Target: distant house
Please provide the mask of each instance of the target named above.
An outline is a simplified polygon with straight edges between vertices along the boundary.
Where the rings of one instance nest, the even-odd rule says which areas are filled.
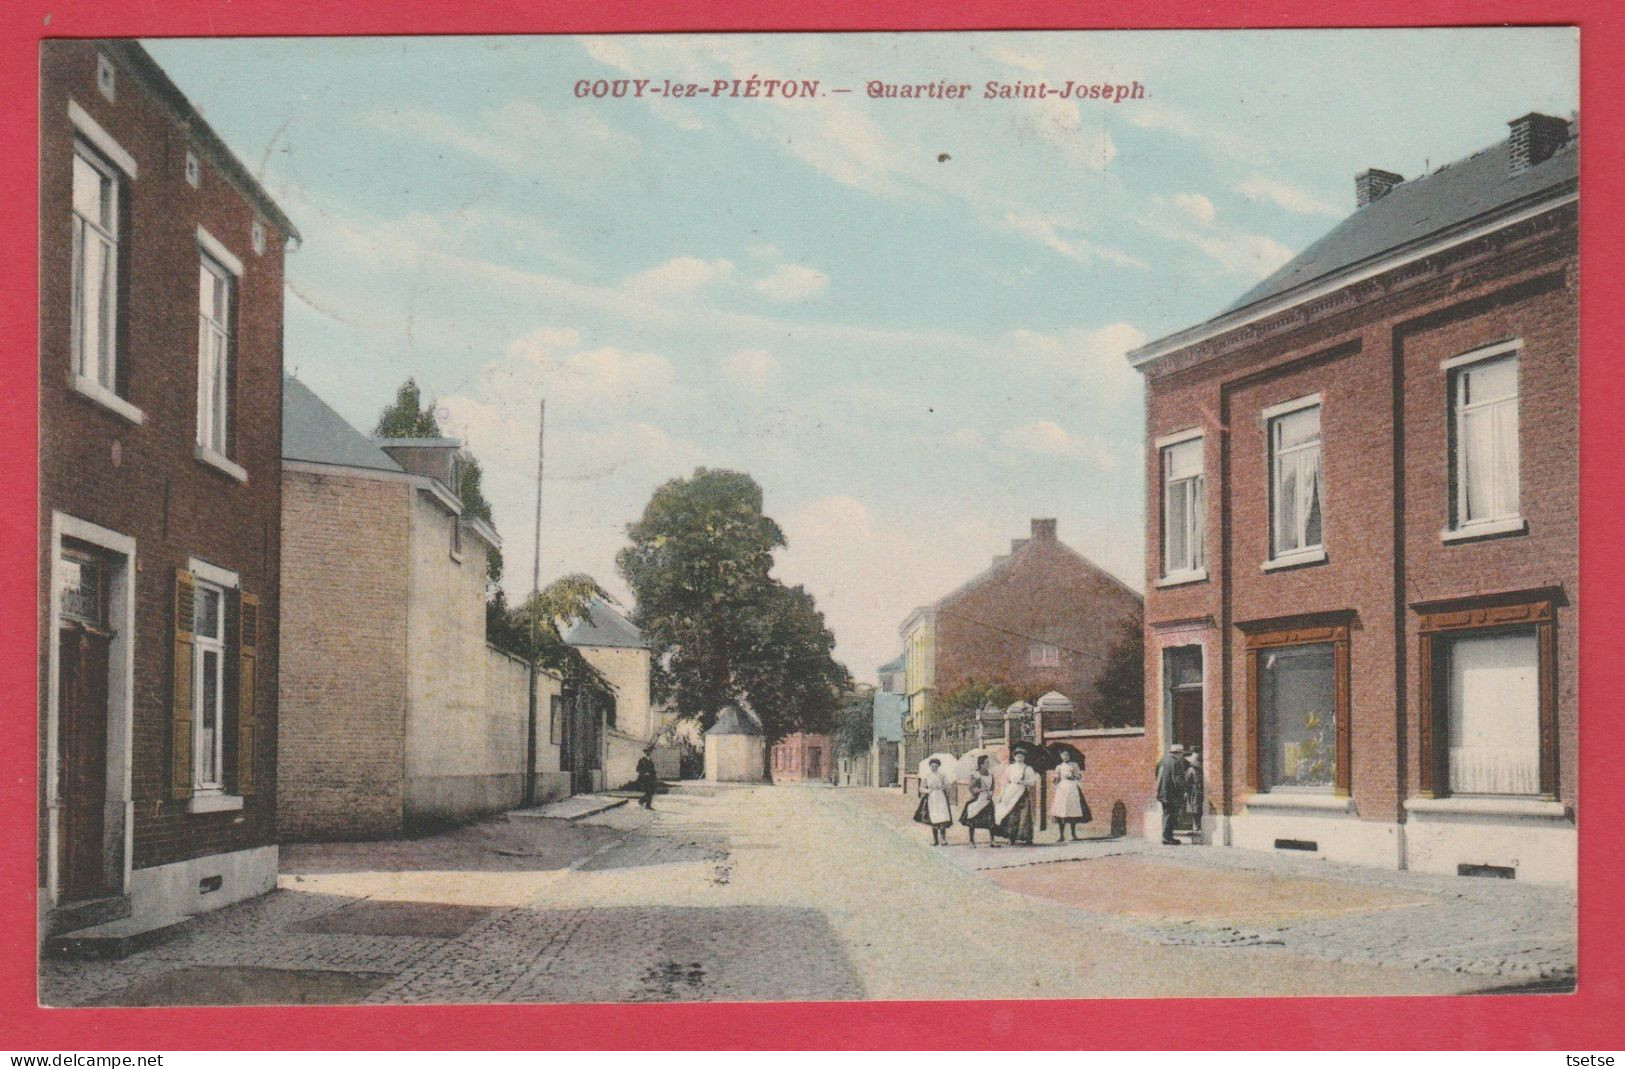
[[[873,739],[870,764],[874,771],[872,786],[883,787],[897,786],[902,782],[901,759],[904,715],[908,704],[904,690],[906,677],[906,654],[900,654],[877,669],[879,685],[873,695]]]
[[[705,731],[705,779],[714,782],[737,782],[760,783],[765,779],[765,740],[762,727],[753,714],[734,706],[728,706],[722,710],[713,726]]]
[[[639,628],[609,605],[599,601],[590,605],[587,617],[572,625],[563,636],[566,643],[575,648],[603,675],[613,689],[613,696],[598,706],[588,701],[569,703],[571,709],[589,710],[593,723],[583,724],[579,716],[566,715],[559,731],[563,768],[573,774],[574,791],[620,788],[636,778],[636,767],[645,747],[650,746],[661,728],[650,700],[651,651]]]
[[[287,839],[388,837],[418,825],[466,819],[520,805],[530,769],[540,798],[566,794],[555,748],[542,739],[529,756],[529,668],[485,643],[487,550],[501,544],[490,524],[466,512],[456,492],[461,448],[455,439],[369,440],[304,385],[290,376],[283,383],[282,546],[283,632],[277,809],[280,832]],[[560,689],[558,679],[544,674],[538,681],[538,707],[545,712]]]
[[[833,782],[836,774],[835,741],[831,735],[796,732],[775,744],[770,751],[770,767],[774,782],[789,783]]]
[[[1033,519],[1030,538],[1013,540],[1009,554],[996,557],[990,567],[948,595],[911,613],[899,630],[904,646],[905,736],[911,744],[903,761],[905,770],[924,756],[922,734],[932,726],[935,700],[972,681],[1001,682],[1036,693],[1054,690],[1069,696],[1078,711],[1075,727],[1094,726],[1087,716],[1110,648],[1142,627],[1142,597],[1121,581],[1058,540],[1054,519]]]

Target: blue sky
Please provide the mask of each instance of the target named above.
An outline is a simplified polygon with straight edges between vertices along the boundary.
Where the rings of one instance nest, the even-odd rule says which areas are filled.
[[[777,574],[809,586],[837,633],[838,653],[861,679],[896,652],[902,617],[980,570],[1037,516],[1057,516],[1062,539],[1138,588],[1143,586],[1142,390],[1124,349],[1209,317],[1353,209],[1353,174],[1374,165],[1411,177],[1504,138],[1506,120],[1533,110],[1566,115],[1578,106],[1578,36],[1568,29],[1463,30],[178,40],[146,42],[152,53],[296,221],[306,240],[287,260],[286,364],[364,432],[404,377],[414,375],[483,462],[515,593],[530,585],[536,401],[549,401],[542,577],[587,570],[624,597],[612,557],[655,486],[704,464],[751,472],[790,539]],[[577,99],[578,79],[630,77],[700,81],[758,75],[856,90],[809,99]],[[984,81],[1141,82],[1143,101],[981,100]],[[868,99],[868,80],[973,83],[964,101]]]

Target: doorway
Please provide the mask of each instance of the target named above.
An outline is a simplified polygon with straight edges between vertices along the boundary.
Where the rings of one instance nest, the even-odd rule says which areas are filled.
[[[560,768],[570,776],[570,794],[590,793],[594,790],[593,773],[599,769],[600,725],[601,712],[591,693],[579,688],[570,688],[563,695],[564,723],[560,749]]]
[[[108,878],[105,851],[106,838],[108,693],[111,635],[75,622],[59,630],[59,686],[62,761],[60,775],[62,824],[59,865],[63,901],[70,902],[103,897],[113,890]]]
[[[1167,707],[1167,745],[1182,745],[1187,751],[1203,749],[1203,716],[1204,712],[1202,646],[1167,647],[1164,651],[1164,678]]]

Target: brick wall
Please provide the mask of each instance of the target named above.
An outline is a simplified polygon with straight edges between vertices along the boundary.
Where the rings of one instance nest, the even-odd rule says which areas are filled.
[[[1575,799],[1578,380],[1575,212],[1563,208],[1530,225],[1377,279],[1305,313],[1259,324],[1172,355],[1147,369],[1147,440],[1196,426],[1204,429],[1208,580],[1160,588],[1161,480],[1158,450],[1147,447],[1147,725],[1157,739],[1167,730],[1159,646],[1202,643],[1206,659],[1204,740],[1210,794],[1223,812],[1235,812],[1252,787],[1246,662],[1238,626],[1326,611],[1350,614],[1351,787],[1360,819],[1390,822],[1405,819],[1400,803],[1420,785],[1416,602],[1546,586],[1563,590],[1557,621],[1560,798]],[[1530,526],[1526,535],[1465,543],[1443,543],[1449,505],[1448,394],[1441,360],[1511,337],[1525,341],[1520,371],[1522,507]],[[1262,408],[1316,391],[1321,394],[1325,562],[1268,572],[1268,453]]]
[[[972,588],[938,602],[936,609],[935,690],[944,695],[971,680],[1004,680],[1040,693],[1054,689],[1068,696],[1082,715],[1095,697],[1095,682],[1113,645],[1142,624],[1141,596],[1058,541],[1052,526],[1040,529],[1014,552],[1009,562]],[[1059,647],[1059,666],[1032,666],[1028,657],[1035,642]]]
[[[47,540],[53,509],[137,539],[132,776],[135,868],[141,868],[274,842],[276,772],[281,396],[284,233],[268,223],[264,253],[250,247],[257,208],[226,178],[191,130],[141,80],[147,76],[117,60],[115,100],[108,100],[96,86],[97,57],[110,52],[90,41],[51,41],[41,48],[40,576],[43,592],[52,579]],[[239,574],[243,590],[261,598],[255,763],[258,788],[239,812],[192,814],[170,796],[172,616],[174,576],[194,556]],[[70,205],[74,130],[67,107],[72,98],[138,163],[138,175],[122,185],[119,342],[122,396],[144,413],[139,425],[70,389],[72,240]],[[199,224],[204,226],[246,266],[237,288],[232,360],[230,457],[248,472],[244,483],[194,458],[197,395]],[[199,150],[202,180],[195,190],[184,178],[187,150]],[[41,660],[40,738],[46,738],[46,662]],[[48,635],[47,604],[41,599],[40,632]]]
[[[284,474],[282,580],[285,629],[281,691],[282,722],[279,743],[278,822],[282,837],[290,839],[364,838],[397,834],[402,824],[405,756],[407,585],[411,572],[400,565],[407,555],[407,512],[414,489],[403,482],[290,470]]]
[[[1154,795],[1154,768],[1156,756],[1146,732],[1139,729],[1100,730],[1046,735],[1046,741],[1064,741],[1076,747],[1084,756],[1083,791],[1091,810],[1092,821],[1088,828],[1095,835],[1112,829],[1114,807],[1123,805],[1126,834],[1135,838],[1143,835],[1145,812]]]

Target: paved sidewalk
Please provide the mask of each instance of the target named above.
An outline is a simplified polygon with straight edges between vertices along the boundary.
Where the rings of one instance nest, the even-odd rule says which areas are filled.
[[[939,851],[948,863],[984,874],[1003,888],[1100,915],[1104,923],[1152,942],[1180,946],[1274,946],[1326,960],[1393,965],[1481,976],[1506,985],[1562,985],[1574,978],[1577,958],[1577,902],[1574,891],[1502,880],[1453,877],[1370,868],[1274,853],[1207,846],[1166,847],[1142,838],[1093,838],[1060,844],[1042,837],[1033,847],[971,847],[961,840]],[[898,827],[909,825],[913,801],[895,790],[862,791],[861,804]]]

